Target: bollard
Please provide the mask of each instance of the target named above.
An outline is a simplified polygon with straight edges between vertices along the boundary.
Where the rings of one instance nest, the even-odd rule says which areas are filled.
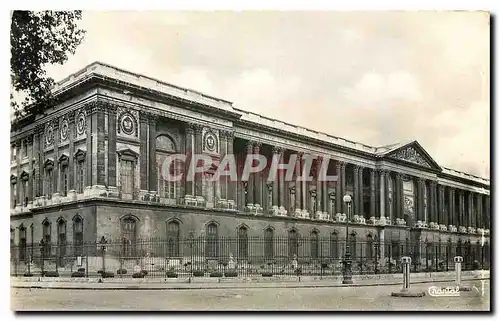
[[[400,292],[392,292],[391,296],[398,297],[421,297],[425,296],[425,292],[417,291],[410,291],[410,275],[411,257],[406,256],[401,258],[402,267],[403,275],[403,283],[402,288]]]
[[[459,291],[465,291],[463,292],[470,291],[473,289],[471,287],[461,286],[461,266],[463,261],[463,257],[459,256],[455,256],[454,258],[456,275],[456,285],[459,289]]]

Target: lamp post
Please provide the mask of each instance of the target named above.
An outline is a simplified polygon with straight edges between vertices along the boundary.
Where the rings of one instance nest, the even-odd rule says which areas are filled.
[[[107,246],[106,246],[108,242],[106,238],[103,236],[102,236],[100,241],[102,253],[102,267],[103,275],[105,275],[105,253],[107,249]]]
[[[351,266],[352,262],[349,250],[349,222],[351,211],[351,205],[352,200],[350,195],[345,195],[343,198],[343,202],[347,204],[346,230],[345,247],[345,254],[343,263],[344,263],[342,284],[353,284]]]

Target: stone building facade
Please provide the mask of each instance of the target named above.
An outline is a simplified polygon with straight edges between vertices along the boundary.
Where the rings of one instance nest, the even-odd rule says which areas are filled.
[[[21,120],[11,134],[11,243],[18,246],[35,245],[43,239],[49,244],[95,242],[103,236],[110,240],[127,240],[130,244],[141,238],[164,238],[171,232],[182,238],[202,236],[236,237],[243,233],[248,237],[286,237],[291,234],[308,237],[344,237],[348,204],[343,202],[343,195],[352,195],[350,234],[358,240],[452,242],[489,242],[490,222],[490,180],[439,166],[417,141],[374,147],[321,133],[235,108],[232,103],[96,62],[58,83],[55,92],[58,103],[47,108],[44,114]],[[312,163],[312,182],[286,181],[282,172],[269,182],[268,171],[252,173],[246,181],[226,179],[212,182],[213,168],[191,181],[170,182],[163,179],[161,166],[166,156],[176,154],[206,154],[217,161],[232,153],[239,167],[249,154],[261,154],[288,163],[292,155],[298,155],[295,165],[298,174],[307,154],[318,158]],[[328,175],[338,175],[336,183],[317,180],[317,169],[324,165]],[[179,162],[173,170],[183,171]]]

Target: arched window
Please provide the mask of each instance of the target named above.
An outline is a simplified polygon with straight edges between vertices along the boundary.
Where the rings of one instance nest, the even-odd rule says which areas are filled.
[[[180,226],[179,222],[175,220],[172,220],[167,223],[167,252],[166,256],[169,257],[177,257],[181,254],[179,254],[180,240]]]
[[[11,251],[15,250],[14,249],[15,243],[15,231],[11,226],[10,228],[10,243]]]
[[[288,232],[288,239],[289,257],[299,256],[298,255],[298,234],[296,230],[294,229],[293,229]]]
[[[26,232],[26,228],[21,223],[21,226],[19,228],[19,248],[20,250],[19,255],[19,259],[22,261],[26,261],[26,251],[27,245]]]
[[[168,157],[176,152],[175,142],[169,137],[165,135],[161,135],[156,138],[156,151],[158,192],[161,199],[165,199],[169,203],[175,202],[177,198],[177,186],[178,182],[173,179],[181,170],[180,166],[183,164],[178,160],[174,160],[167,165],[165,162]]]
[[[373,238],[371,234],[368,234],[367,238],[366,245],[365,253],[366,259],[370,260],[373,259]]]
[[[64,266],[64,258],[66,254],[66,222],[63,218],[59,218],[57,221],[57,228],[58,242],[57,240],[58,246],[58,262],[59,266]]]
[[[264,255],[266,259],[272,259],[274,256],[274,233],[273,229],[269,227],[264,232]]]
[[[123,249],[122,250],[122,256],[127,257],[136,257],[136,219],[131,216],[127,216],[121,220],[121,229]]]
[[[207,225],[206,230],[206,246],[205,253],[206,251],[206,256],[212,258],[216,258],[218,255],[218,228],[217,224],[213,223],[211,223]]]
[[[311,233],[310,246],[311,257],[316,260],[319,256],[319,232],[315,230],[314,229]]]
[[[74,252],[75,256],[81,256],[83,253],[83,222],[82,218],[78,215],[76,215],[73,219],[73,234]]]
[[[330,255],[332,259],[336,259],[339,257],[339,253],[338,234],[335,232],[330,235]]]
[[[45,257],[49,257],[51,254],[51,226],[50,222],[46,219],[42,224],[43,228],[43,237],[44,245],[43,249],[44,255]]]
[[[247,259],[248,257],[248,231],[246,227],[244,226],[240,226],[242,227],[239,227],[237,232],[238,242],[238,259]]]

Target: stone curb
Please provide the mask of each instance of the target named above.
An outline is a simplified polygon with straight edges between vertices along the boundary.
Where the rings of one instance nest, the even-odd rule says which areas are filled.
[[[347,285],[336,283],[327,284],[303,283],[252,283],[247,284],[243,283],[219,283],[197,284],[190,283],[178,284],[156,284],[156,286],[151,286],[154,284],[124,284],[102,283],[96,283],[70,284],[58,285],[57,282],[33,282],[36,284],[15,284],[10,287],[15,288],[45,289],[90,290],[188,290],[211,289],[218,289],[263,288],[316,288],[339,287],[358,287],[389,286],[401,285],[401,282],[354,284]],[[410,284],[420,284],[442,282],[455,282],[455,279],[445,279],[441,280],[434,280],[414,281]],[[461,281],[489,280],[489,278],[468,278]]]

